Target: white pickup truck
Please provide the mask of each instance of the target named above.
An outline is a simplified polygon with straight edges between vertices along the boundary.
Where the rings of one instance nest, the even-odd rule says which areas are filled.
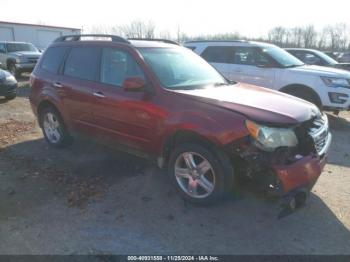
[[[350,109],[350,72],[333,68],[310,65],[306,65],[298,59],[282,49],[274,45],[263,43],[247,41],[191,41],[184,44],[189,48],[201,56],[211,64],[228,79],[239,82],[243,82],[273,89],[293,95],[313,103],[324,110],[337,111]]]

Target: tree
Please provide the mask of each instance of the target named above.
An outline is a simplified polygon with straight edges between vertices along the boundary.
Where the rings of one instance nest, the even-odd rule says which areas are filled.
[[[304,28],[302,33],[304,45],[305,48],[311,48],[316,46],[316,41],[317,33],[313,25],[309,25]]]
[[[128,38],[154,38],[155,36],[155,25],[152,21],[144,22],[140,20],[134,20],[129,24],[121,26],[119,28],[123,35]]]

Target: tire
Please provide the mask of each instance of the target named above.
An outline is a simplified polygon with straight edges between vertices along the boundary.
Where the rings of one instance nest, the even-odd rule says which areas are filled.
[[[11,100],[15,99],[17,95],[15,94],[11,94],[13,95],[9,95],[5,96],[6,101],[7,100]]]
[[[8,69],[11,74],[17,78],[19,78],[21,76],[21,72],[17,69],[15,64],[13,62],[9,64]]]
[[[230,162],[226,156],[215,149],[210,149],[198,144],[180,144],[170,154],[168,169],[168,173],[172,182],[182,197],[192,203],[202,205],[209,205],[217,202],[223,198],[232,188],[234,175],[233,168]],[[189,162],[192,163],[192,168],[189,168]],[[207,164],[203,162],[207,160]],[[192,161],[186,161],[185,159],[190,160]]]
[[[309,91],[305,89],[301,88],[302,89],[287,91],[286,93],[297,97],[307,101],[314,104],[315,105],[321,110],[322,110],[322,105],[321,103],[314,94]]]
[[[72,139],[59,113],[55,108],[51,107],[45,107],[40,113],[40,125],[42,129],[45,139],[49,145],[56,148],[60,148],[65,146],[71,143]]]

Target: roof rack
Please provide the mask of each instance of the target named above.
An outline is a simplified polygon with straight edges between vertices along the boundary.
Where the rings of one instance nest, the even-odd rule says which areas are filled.
[[[127,40],[119,36],[114,35],[98,34],[77,34],[75,35],[64,35],[60,37],[56,38],[54,42],[58,42],[73,41],[81,41],[81,38],[84,37],[95,37],[106,38],[110,38],[113,42],[117,42],[130,44],[131,43]]]
[[[204,42],[241,42],[246,43],[250,41],[246,40],[193,40],[191,41],[186,41],[186,43],[195,43],[199,42],[197,43]]]
[[[152,38],[128,38],[128,40],[136,40],[151,41],[155,41],[162,42],[170,44],[178,45],[180,44],[175,41],[170,40],[166,39]]]

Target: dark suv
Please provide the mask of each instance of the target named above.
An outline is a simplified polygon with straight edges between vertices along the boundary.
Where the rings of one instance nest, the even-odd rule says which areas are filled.
[[[278,92],[250,85],[229,82],[203,59],[191,51],[172,42],[164,40],[128,40],[115,36],[83,35],[60,37],[47,49],[31,75],[31,92],[30,99],[33,111],[37,116],[47,142],[54,147],[60,147],[70,142],[73,134],[84,134],[120,146],[126,150],[157,160],[159,166],[167,168],[171,179],[182,196],[195,203],[210,203],[221,198],[224,194],[231,191],[237,177],[244,176],[256,181],[267,190],[284,196],[292,206],[303,203],[309,191],[318,178],[325,164],[327,151],[331,140],[327,119],[314,105],[303,100]],[[110,39],[101,40],[102,36]]]

